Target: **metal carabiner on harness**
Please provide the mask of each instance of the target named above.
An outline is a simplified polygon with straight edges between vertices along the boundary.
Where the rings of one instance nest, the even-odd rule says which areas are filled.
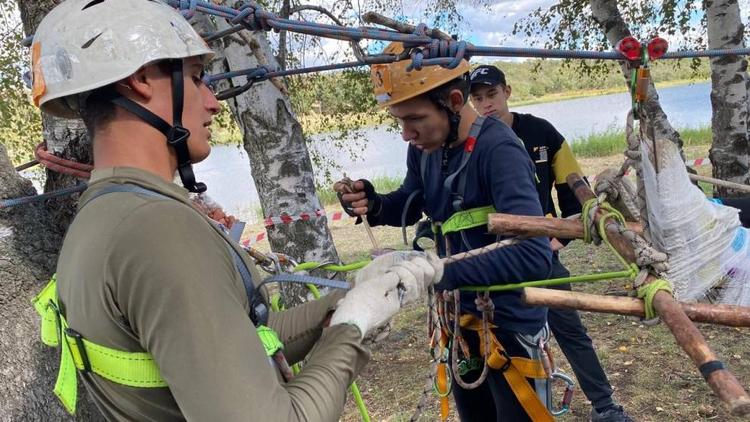
[[[573,394],[575,390],[575,384],[571,377],[561,372],[556,371],[552,373],[551,380],[552,382],[556,379],[562,380],[565,384],[565,388],[559,409],[550,408],[550,412],[553,416],[557,417],[562,415],[570,411],[570,403],[572,402]]]

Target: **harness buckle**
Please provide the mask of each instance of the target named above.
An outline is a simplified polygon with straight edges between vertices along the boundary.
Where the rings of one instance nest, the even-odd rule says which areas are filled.
[[[82,361],[84,368],[81,370],[85,373],[91,372],[91,367],[85,347],[82,335],[74,329],[68,327],[64,330],[66,337],[71,337],[75,340],[78,351]]]
[[[506,359],[505,363],[498,370],[502,373],[503,373],[509,369],[512,363],[512,358],[504,348],[500,352],[502,356]]]

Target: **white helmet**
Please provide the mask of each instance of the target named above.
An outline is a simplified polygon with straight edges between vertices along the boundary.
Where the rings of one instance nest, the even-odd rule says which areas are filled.
[[[42,20],[32,42],[33,100],[43,111],[62,117],[79,117],[79,110],[89,93],[99,88],[99,95],[135,115],[165,135],[168,145],[174,149],[177,159],[177,169],[186,189],[192,192],[202,192],[206,190],[205,184],[196,182],[188,147],[189,130],[181,124],[184,98],[183,60],[190,57],[201,57],[205,64],[214,54],[181,14],[167,5],[154,0],[67,0],[56,7]],[[142,67],[159,61],[168,61],[171,68],[173,115],[171,124],[143,106],[121,95],[110,85],[131,75]]]
[[[32,48],[33,85],[32,92],[33,102],[44,111],[62,117],[78,118],[78,95],[108,85],[131,75],[143,66],[165,59],[182,59],[195,56],[203,56],[204,63],[213,57],[213,52],[180,13],[166,4],[151,0],[67,0],[56,7],[42,20],[34,37]]]

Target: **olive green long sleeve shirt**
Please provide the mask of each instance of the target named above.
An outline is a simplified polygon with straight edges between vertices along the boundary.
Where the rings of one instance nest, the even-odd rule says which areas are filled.
[[[338,421],[344,405],[347,387],[369,359],[369,353],[361,346],[359,330],[350,324],[323,328],[323,322],[342,294],[335,294],[284,312],[271,314],[268,325],[278,332],[291,362],[309,356],[303,371],[287,384],[282,382],[276,369],[271,365],[248,314],[249,308],[246,292],[222,232],[191,206],[185,190],[144,171],[130,168],[94,170],[88,189],[81,198],[82,205],[98,190],[113,183],[131,183],[167,195],[175,201],[127,192],[103,195],[83,207],[69,228],[58,262],[58,292],[62,310],[70,326],[94,343],[125,351],[146,351],[152,355],[169,388],[133,388],[114,383],[92,374],[81,375],[86,387],[105,416],[110,420],[283,421]],[[260,280],[258,272],[248,260],[255,284]]]

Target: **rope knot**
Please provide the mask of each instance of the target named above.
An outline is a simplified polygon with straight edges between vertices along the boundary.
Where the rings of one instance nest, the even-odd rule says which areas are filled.
[[[249,2],[238,9],[238,14],[229,21],[233,24],[240,24],[249,30],[254,31],[270,31],[273,29],[269,22],[270,15],[266,12],[257,3]]]
[[[454,69],[460,65],[461,61],[466,58],[467,43],[464,41],[433,39],[428,45],[413,46],[410,55],[412,60],[411,64],[407,67],[407,71],[417,70],[421,70],[423,66],[432,65],[439,65],[448,69]],[[420,23],[414,31],[414,35],[424,36],[429,34],[426,25]],[[409,43],[405,43],[405,48],[408,44]]]
[[[477,310],[488,316],[488,320],[492,320],[492,315],[494,315],[495,306],[489,295],[486,291],[483,295],[477,294],[477,297],[475,299],[475,303]]]

